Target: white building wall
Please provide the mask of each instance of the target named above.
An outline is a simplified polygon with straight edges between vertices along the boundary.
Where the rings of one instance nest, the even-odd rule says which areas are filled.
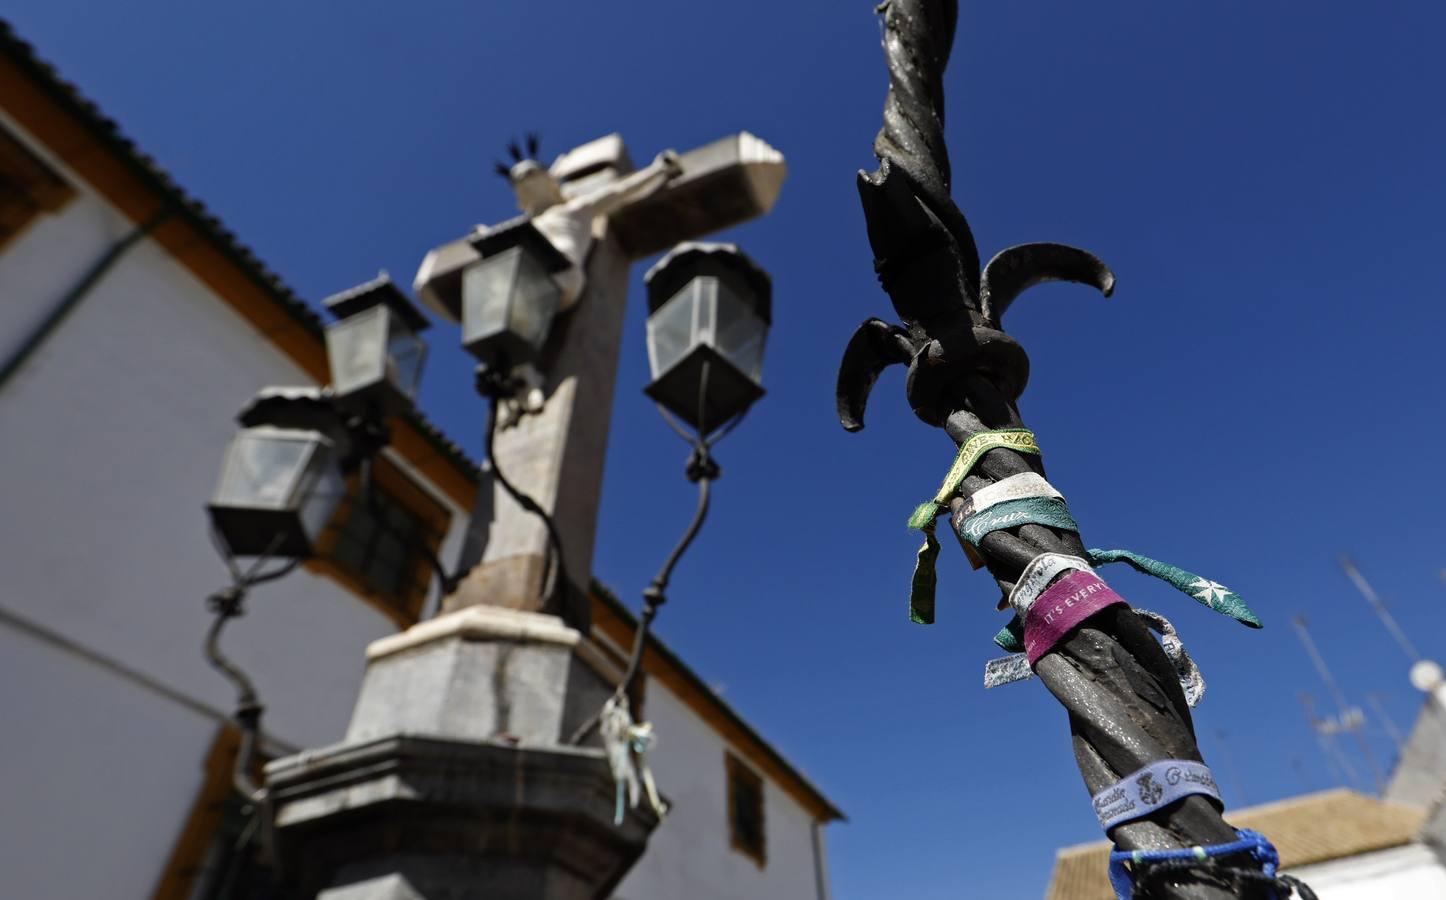
[[[202,761],[218,730],[215,722],[175,704],[160,702],[128,682],[8,629],[0,629],[0,655],[6,675],[0,678],[0,713],[4,718],[3,751],[0,755],[0,796],[5,797],[5,812],[0,817],[0,867],[8,896],[30,900],[81,900],[85,898],[148,898],[203,780]]]
[[[229,715],[235,702],[231,686],[202,659],[201,640],[211,620],[204,598],[228,582],[225,569],[208,539],[205,509],[239,408],[263,385],[310,383],[299,368],[156,244],[144,240],[122,258],[0,393],[0,534],[0,610],[28,619]],[[198,785],[199,763],[217,726],[153,694],[133,690],[50,648],[19,649],[28,641],[0,625],[0,722],[5,722],[0,783],[6,785],[6,836],[0,843],[0,872],[27,897],[144,896],[148,890],[92,889],[96,878],[112,886],[152,885]],[[328,579],[302,571],[252,592],[246,616],[228,626],[224,647],[258,682],[268,733],[292,747],[324,745],[342,738],[360,682],[367,643],[396,629],[387,619]],[[21,339],[110,246],[134,227],[63,166],[47,160],[81,192],[57,214],[42,217],[0,253],[0,356],[12,353]],[[114,802],[96,790],[99,782],[115,786]],[[449,559],[461,529],[456,527],[443,554]]]
[[[620,900],[818,900],[813,851],[812,817],[799,803],[765,776],[764,812],[767,860],[763,867],[730,846],[725,751],[729,749],[746,762],[746,756],[728,745],[710,725],[655,679],[648,680],[645,711],[658,736],[658,745],[648,755],[659,789],[672,804],[670,812],[650,838],[647,851],[614,893]]]
[[[1310,885],[1321,900],[1441,900],[1446,897],[1446,869],[1432,851],[1419,843],[1286,871]]]
[[[203,505],[214,487],[223,448],[235,432],[234,414],[262,385],[310,383],[306,374],[159,246],[143,240],[116,264],[12,380],[0,386],[0,459],[0,683],[0,795],[7,799],[0,825],[0,873],[29,900],[149,896],[201,784],[201,763],[235,694],[203,660],[200,643],[211,620],[204,598],[227,583],[226,570],[209,542]],[[659,682],[649,683],[647,712],[662,741],[650,757],[660,786],[674,809],[652,837],[648,851],[616,893],[619,900],[818,900],[811,815],[765,775],[766,865],[730,848],[724,740]],[[228,626],[223,646],[258,683],[268,733],[289,748],[326,745],[342,739],[362,677],[366,644],[396,629],[387,619],[328,579],[301,570],[251,593],[246,615]],[[44,216],[0,252],[0,359],[7,355],[106,250],[135,227],[41,147],[32,147],[80,191],[58,214]],[[191,699],[193,707],[168,699],[5,624],[11,615],[30,621]],[[455,526],[442,555],[452,559],[465,516],[453,506]],[[22,140],[27,136],[0,112],[0,124]]]

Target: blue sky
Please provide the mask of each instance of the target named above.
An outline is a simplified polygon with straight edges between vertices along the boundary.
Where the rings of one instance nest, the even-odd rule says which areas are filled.
[[[792,172],[773,215],[729,233],[775,277],[774,323],[765,375],[769,395],[717,452],[725,470],[706,531],[678,571],[658,632],[846,810],[852,820],[828,831],[836,898],[1038,897],[1056,847],[1099,837],[1072,761],[1064,718],[1038,683],[985,692],[979,682],[1000,617],[992,584],[945,546],[937,626],[910,626],[904,597],[915,541],[903,522],[949,465],[951,443],[907,412],[897,371],[879,383],[864,433],[847,436],[833,419],[833,375],[846,338],[863,318],[892,312],[875,283],[852,176],[870,157],[887,81],[869,0],[580,3],[480,3],[222,4],[11,0],[3,15],[306,297],[317,299],[386,268],[408,280],[427,248],[515,212],[504,183],[489,171],[509,135],[539,129],[548,155],[617,129],[637,160],[748,128],[785,152]],[[985,255],[1026,240],[1073,242],[1100,254],[1120,276],[1115,298],[1049,285],[1017,303],[1006,324],[1031,353],[1034,374],[1021,406],[1091,546],[1125,547],[1173,562],[1235,587],[1267,622],[1253,633],[1138,575],[1105,570],[1123,595],[1174,619],[1210,683],[1196,726],[1232,804],[1264,801],[1337,783],[1304,722],[1299,693],[1325,695],[1288,623],[1301,612],[1356,703],[1376,692],[1401,726],[1417,711],[1403,659],[1332,561],[1351,552],[1424,652],[1443,657],[1441,358],[1446,127],[1439,113],[1446,7],[1434,3],[1354,4],[1093,4],[965,2],[947,85],[955,191]],[[646,378],[640,265],[627,320],[597,555],[597,575],[632,605],[692,511],[684,451],[640,393]],[[434,329],[423,406],[475,453],[485,418],[452,329]],[[1371,746],[1386,759],[1392,746],[1374,721]]]

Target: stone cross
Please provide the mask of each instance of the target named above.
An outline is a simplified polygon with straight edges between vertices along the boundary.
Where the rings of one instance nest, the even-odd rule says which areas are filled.
[[[577,590],[562,592],[575,600],[569,609],[557,610],[569,625],[587,632],[586,603],[630,267],[632,262],[769,212],[787,171],[782,154],[758,138],[744,131],[682,154],[668,165],[680,169],[660,187],[630,197],[592,219],[593,245],[585,264],[586,284],[575,305],[555,319],[542,360],[544,407],[496,433],[494,462],[508,479],[537,501],[555,520],[564,549],[563,575]],[[486,469],[484,473],[461,560],[476,565],[442,606],[447,613],[479,604],[536,612],[544,611],[543,584],[549,542],[543,522],[514,503]],[[549,167],[565,198],[581,197],[628,177],[634,170],[620,136],[609,135],[563,154]],[[420,267],[414,286],[419,296],[433,308],[460,308],[461,270],[479,258],[466,237],[432,249]]]

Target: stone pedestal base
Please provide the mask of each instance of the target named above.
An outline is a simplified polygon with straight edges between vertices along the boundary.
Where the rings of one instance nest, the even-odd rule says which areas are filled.
[[[657,820],[649,809],[630,810],[621,826],[613,824],[615,788],[601,748],[561,746],[574,728],[601,707],[620,673],[555,617],[475,605],[374,643],[368,650],[368,669],[345,742],[276,761],[266,769],[284,878],[298,896],[326,900],[584,900],[606,897],[640,855]]]

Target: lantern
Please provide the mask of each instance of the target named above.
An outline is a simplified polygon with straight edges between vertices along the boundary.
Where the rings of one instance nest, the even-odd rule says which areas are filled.
[[[376,279],[327,298],[323,304],[339,319],[327,327],[326,338],[333,393],[339,406],[354,413],[382,419],[406,410],[415,398],[427,349],[418,333],[429,327],[429,322],[385,273]]]
[[[644,275],[648,296],[647,344],[653,380],[644,392],[705,436],[745,411],[765,393],[760,383],[765,340],[771,317],[771,281],[768,275],[734,245],[690,242],[679,245]]]
[[[213,524],[233,556],[307,557],[315,540],[346,493],[339,463],[348,443],[335,411],[315,389],[285,390],[268,389],[261,394],[238,418],[244,427],[225,450],[220,478],[208,510]]]
[[[551,274],[564,270],[571,264],[527,218],[519,218],[489,230],[472,239],[472,245],[482,258],[465,269],[462,278],[462,335],[464,347],[487,366],[505,369],[538,359],[560,301],[560,291]]]

